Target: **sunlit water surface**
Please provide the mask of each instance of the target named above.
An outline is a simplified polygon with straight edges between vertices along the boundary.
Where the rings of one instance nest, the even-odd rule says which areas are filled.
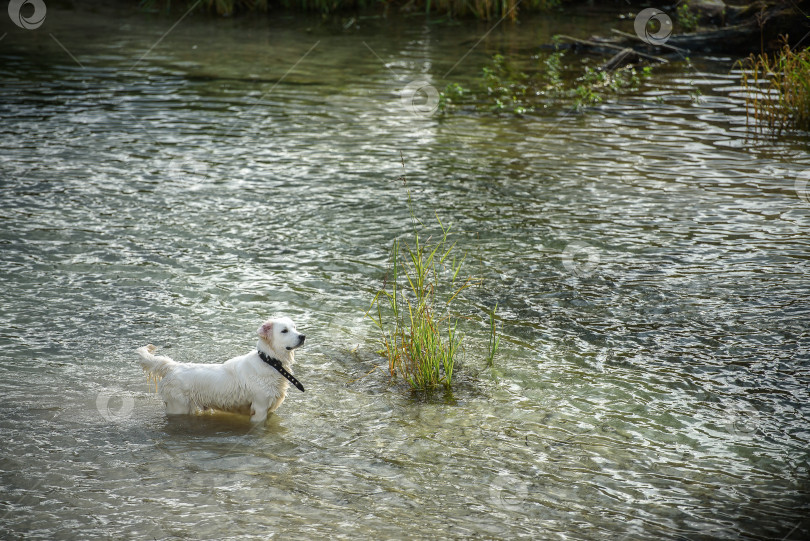
[[[561,108],[523,117],[481,114],[419,115],[403,104],[400,91],[413,80],[470,82],[494,51],[525,53],[554,33],[609,32],[613,17],[554,19],[497,29],[464,58],[489,26],[453,26],[373,19],[321,21],[277,16],[274,22],[188,18],[157,43],[179,16],[63,10],[52,6],[42,29],[23,32],[4,20],[1,61],[0,327],[2,459],[0,526],[7,538],[297,538],[808,539],[808,486],[810,201],[795,181],[810,167],[806,139],[749,139],[739,82],[728,58],[703,58],[657,70],[638,92],[579,113]],[[365,310],[381,282],[391,240],[409,234],[408,189],[416,215],[430,225],[436,213],[453,228],[470,270],[484,281],[464,298],[466,349],[454,393],[417,396],[389,381]],[[273,314],[288,314],[309,337],[295,370],[308,392],[293,391],[277,414],[257,428],[243,418],[213,415],[170,420],[135,362],[134,349],[151,341],[180,361],[218,362],[251,349],[259,321]],[[484,368],[485,311],[497,302],[503,325],[502,350],[492,370]]]

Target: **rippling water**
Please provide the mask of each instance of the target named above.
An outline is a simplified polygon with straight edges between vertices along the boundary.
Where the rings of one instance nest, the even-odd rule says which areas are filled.
[[[446,117],[416,115],[403,106],[398,92],[411,81],[468,80],[494,50],[523,51],[558,31],[607,32],[611,18],[551,19],[495,31],[456,66],[488,28],[363,19],[330,23],[278,16],[275,23],[187,18],[158,43],[176,18],[49,7],[47,26],[27,33],[3,22],[0,185],[1,307],[2,528],[8,538],[249,538],[294,535],[305,538],[802,539],[810,537],[808,468],[810,198],[801,181],[810,166],[806,138],[759,140],[748,137],[739,80],[727,58],[704,58],[658,70],[639,92],[577,114],[561,109],[522,118],[463,114]],[[484,284],[469,293],[466,356],[455,393],[422,398],[388,382],[364,310],[383,277],[386,252],[393,239],[410,231],[405,190],[411,190],[416,214],[429,223],[435,210],[450,225]],[[133,349],[151,341],[180,361],[217,362],[251,349],[257,323],[274,312],[290,315],[310,338],[295,370],[308,392],[292,394],[264,427],[227,415],[168,420],[134,360]],[[504,326],[503,350],[493,371],[484,369],[485,327],[480,316],[497,301]]]

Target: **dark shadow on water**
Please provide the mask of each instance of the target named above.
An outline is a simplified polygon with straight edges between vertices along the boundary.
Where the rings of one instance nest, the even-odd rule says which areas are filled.
[[[260,436],[286,433],[289,429],[282,424],[282,420],[278,415],[270,414],[264,423],[252,423],[247,416],[218,412],[193,415],[180,415],[166,416],[163,426],[163,431],[169,436],[175,437],[226,436]]]
[[[409,396],[409,401],[413,403],[430,404],[434,404],[457,405],[458,402],[454,395],[452,390],[443,387],[439,388],[426,390],[411,390]]]

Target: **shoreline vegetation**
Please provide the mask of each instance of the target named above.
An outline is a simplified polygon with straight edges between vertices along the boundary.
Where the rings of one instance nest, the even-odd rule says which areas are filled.
[[[787,131],[810,131],[810,47],[795,52],[786,39],[782,48],[773,55],[765,53],[751,56],[738,62],[742,72],[742,85],[746,90],[746,118],[749,126],[761,133],[779,135]]]
[[[525,114],[554,105],[563,105],[577,109],[598,104],[611,95],[637,90],[643,78],[648,77],[656,65],[677,61],[689,62],[689,54],[727,54],[737,59],[742,72],[741,84],[751,96],[746,101],[749,120],[758,133],[809,130],[807,65],[810,47],[798,48],[800,38],[810,31],[810,0],[760,0],[753,2],[726,3],[722,0],[682,0],[675,5],[663,6],[662,17],[652,17],[641,30],[635,20],[635,33],[613,27],[610,36],[555,36],[554,42],[536,44],[535,65],[518,67],[515,59],[499,54],[494,55],[473,88],[466,88],[459,82],[451,81],[440,90],[438,112],[443,115],[461,109],[498,113]],[[382,15],[407,14],[443,17],[447,20],[518,20],[521,14],[564,12],[593,6],[593,2],[577,0],[188,0],[181,2],[166,0],[139,0],[140,8],[147,11],[194,10],[224,17],[279,10],[320,13],[325,16],[350,12]],[[649,3],[620,1],[615,4],[617,20],[647,8]],[[667,29],[666,39],[647,38],[660,35]],[[581,65],[569,61],[576,55]]]
[[[326,15],[344,12],[380,12],[385,15],[392,13],[423,13],[462,19],[467,18],[482,20],[504,19],[516,21],[520,13],[530,13],[545,12],[560,7],[564,3],[571,3],[571,0],[277,0],[189,0],[179,3],[168,0],[140,0],[139,4],[142,9],[151,10],[168,10],[176,8],[188,9],[193,5],[197,11],[208,12],[223,17],[228,17],[253,12],[263,13],[275,9],[319,13]]]
[[[355,14],[372,16],[419,15],[440,17],[434,23],[444,20],[463,21],[519,21],[522,15],[574,12],[579,15],[597,6],[595,0],[181,0],[137,0],[138,7],[145,11],[193,11],[223,18],[238,16],[253,16],[257,13],[274,13],[280,11],[308,13],[319,13],[325,16],[335,14]],[[753,1],[717,0],[681,0],[676,3],[661,3],[658,10],[674,23],[675,33],[667,39],[675,48],[701,49],[707,52],[746,50],[745,54],[774,50],[777,46],[773,42],[778,36],[787,33],[803,34],[810,30],[807,13],[810,9],[810,0],[757,0]],[[618,18],[626,18],[629,13],[635,14],[652,6],[648,1],[613,0],[599,3],[599,13],[603,15],[612,5]],[[632,35],[598,40],[604,44],[620,44],[637,37]]]
[[[801,44],[810,29],[810,19],[798,5],[806,2],[762,1],[744,6],[728,6],[720,0],[687,0],[680,3],[673,13],[674,21],[661,11],[662,17],[649,19],[645,27],[639,28],[636,20],[635,35],[613,28],[611,38],[593,37],[586,39],[563,35],[554,36],[553,43],[540,46],[523,72],[512,59],[496,54],[489,65],[484,67],[476,89],[465,88],[457,82],[450,82],[439,94],[438,112],[445,114],[459,108],[498,113],[525,114],[554,105],[564,105],[577,109],[598,104],[608,96],[638,90],[642,79],[650,76],[654,66],[675,61],[690,63],[689,54],[725,53],[740,58],[734,65],[741,70],[741,85],[746,91],[747,124],[759,135],[810,130],[810,46]],[[576,54],[580,65],[563,63],[567,53]],[[664,23],[669,27],[666,36],[661,40]],[[692,99],[699,98],[701,92],[696,88]]]

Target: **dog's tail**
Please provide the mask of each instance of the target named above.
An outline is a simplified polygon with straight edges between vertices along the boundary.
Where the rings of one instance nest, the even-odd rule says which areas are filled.
[[[179,363],[166,356],[157,356],[152,353],[157,349],[155,345],[149,344],[136,350],[140,357],[139,362],[143,369],[147,373],[148,381],[154,379],[156,382],[163,378],[172,368]]]

